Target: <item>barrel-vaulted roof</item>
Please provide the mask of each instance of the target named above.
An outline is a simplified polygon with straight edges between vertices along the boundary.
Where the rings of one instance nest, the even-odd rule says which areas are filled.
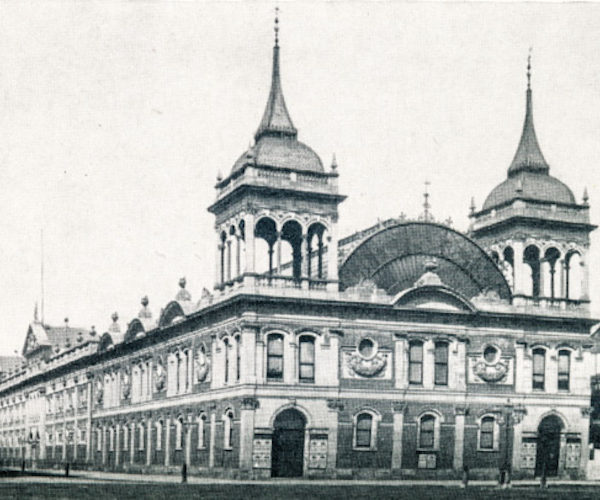
[[[480,294],[495,291],[501,299],[510,300],[511,294],[509,286],[502,273],[481,247],[464,235],[446,226],[428,222],[399,222],[398,224],[384,228],[366,239],[351,253],[345,259],[339,270],[339,279],[342,290],[354,286],[365,280],[371,280],[379,287],[392,296],[412,287],[422,275],[427,262],[432,259],[437,260],[437,273],[444,284],[466,298],[470,299]]]

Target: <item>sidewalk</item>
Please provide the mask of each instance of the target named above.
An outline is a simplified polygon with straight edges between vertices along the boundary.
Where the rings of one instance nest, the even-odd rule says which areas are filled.
[[[25,471],[24,475],[3,478],[3,482],[7,481],[24,482],[54,482],[97,483],[107,482],[156,483],[162,483],[181,484],[181,476],[174,474],[143,474],[112,472],[79,470],[71,470],[68,478],[64,476],[64,472],[59,469],[33,469]],[[216,485],[225,484],[237,485],[242,484],[264,485],[275,484],[298,485],[354,485],[409,486],[432,485],[456,488],[461,488],[461,480],[407,479],[319,479],[297,478],[282,478],[263,480],[232,479],[190,476],[189,474],[187,480],[188,484]],[[584,480],[549,479],[547,483],[549,487],[561,485],[570,486],[600,486],[600,481]],[[539,487],[540,479],[512,480],[512,487]],[[492,488],[497,486],[497,481],[491,480],[469,480],[469,486]],[[20,472],[20,467],[6,467],[5,470]]]

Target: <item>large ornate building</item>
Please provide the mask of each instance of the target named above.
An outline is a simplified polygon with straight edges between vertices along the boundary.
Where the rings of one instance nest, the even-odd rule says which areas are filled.
[[[7,370],[0,382],[0,458],[5,461],[31,460],[39,464],[74,463],[100,469],[135,471],[166,471],[188,464],[189,472],[240,477],[300,476],[365,477],[455,476],[467,467],[475,474],[491,476],[504,469],[521,476],[548,475],[581,476],[587,474],[593,353],[587,281],[590,224],[587,197],[579,204],[567,186],[552,176],[534,134],[531,87],[527,86],[525,119],[521,140],[505,181],[492,191],[479,211],[472,207],[470,232],[463,234],[433,220],[427,211],[419,220],[392,219],[341,240],[337,236],[338,206],[345,198],[339,192],[336,160],[327,169],[313,149],[300,142],[283,98],[279,67],[280,48],[275,41],[271,88],[264,114],[251,146],[216,184],[216,199],[208,209],[215,215],[216,283],[212,292],[205,290],[194,300],[182,278],[177,296],[154,317],[145,296],[138,316],[125,325],[115,313],[106,333],[71,326],[51,327],[35,319],[27,330],[21,365]]]

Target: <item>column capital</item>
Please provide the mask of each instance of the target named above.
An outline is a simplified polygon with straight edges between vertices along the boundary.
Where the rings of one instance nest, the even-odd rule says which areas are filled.
[[[328,398],[327,403],[328,408],[332,410],[343,411],[344,407],[343,402],[339,399],[329,399]]]
[[[454,409],[456,417],[457,416],[464,416],[468,415],[469,411],[469,409],[467,405],[456,405]]]
[[[587,407],[582,407],[580,408],[581,412],[581,415],[584,417],[589,417],[591,414],[593,410],[593,408],[591,407],[585,406]]]
[[[408,408],[408,405],[406,401],[393,401],[392,404],[392,409],[394,413],[396,413],[405,414]]]
[[[241,400],[241,409],[244,410],[255,410],[259,408],[260,407],[260,403],[258,399],[254,397],[246,397]]]

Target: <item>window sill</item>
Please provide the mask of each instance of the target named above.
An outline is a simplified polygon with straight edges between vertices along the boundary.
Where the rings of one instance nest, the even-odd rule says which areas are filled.
[[[231,451],[234,449],[230,446],[228,447],[224,447],[223,450],[226,451]]]
[[[206,450],[207,448],[206,446],[203,446],[195,448],[199,451]]]
[[[499,449],[497,448],[491,448],[493,449],[485,448],[480,448],[478,447],[476,451],[478,452],[487,453],[495,453],[499,452]]]
[[[366,447],[361,447],[353,446],[352,450],[354,451],[361,452],[370,452],[377,451],[377,447],[376,446]]]
[[[417,450],[415,451],[422,453],[435,453],[439,452],[439,448],[417,448]]]

